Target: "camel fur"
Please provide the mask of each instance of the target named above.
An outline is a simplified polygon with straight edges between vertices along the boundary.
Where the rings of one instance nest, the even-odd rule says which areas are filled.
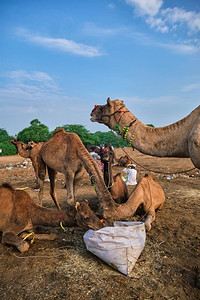
[[[117,165],[123,167],[125,167],[132,163],[132,160],[129,159],[127,155],[123,156],[121,156],[118,160],[115,156],[115,160],[117,161]]]
[[[119,204],[122,203],[126,202],[128,198],[128,190],[126,185],[123,181],[121,177],[121,173],[119,172],[114,176],[113,177],[112,172],[113,152],[111,148],[107,147],[108,148],[101,148],[99,152],[100,157],[102,162],[104,166],[103,171],[104,179],[105,183],[109,190],[115,202]]]
[[[86,170],[96,183],[95,185],[98,198],[102,207],[107,200],[111,203],[112,199],[111,195],[105,185],[103,178],[102,173],[94,159],[89,153],[83,144],[81,140],[77,134],[73,133],[66,132],[62,127],[54,132],[53,136],[41,147],[39,158],[39,165],[38,174],[40,187],[39,196],[40,201],[42,201],[43,189],[44,181],[45,177],[46,167],[47,166],[50,182],[50,193],[55,203],[58,208],[60,207],[57,198],[55,190],[55,177],[57,172],[62,172],[65,176],[66,185],[67,193],[67,204],[72,205],[74,204],[75,200],[74,194],[75,190],[75,181],[77,177],[84,173],[84,167]]]
[[[162,188],[151,176],[146,174],[138,183],[133,191],[129,197],[126,203],[120,204],[113,203],[112,209],[110,208],[106,210],[104,208],[103,216],[105,219],[120,220],[125,220],[129,218],[134,215],[140,205],[142,205],[144,210],[146,214],[146,218],[145,223],[147,230],[151,230],[151,224],[155,219],[155,211],[162,208],[164,204],[165,200],[165,196],[164,192]]]
[[[25,144],[22,142],[16,139],[10,139],[9,142],[13,144],[17,149],[19,155],[25,158],[30,158],[35,172],[36,178],[36,182],[38,185],[38,162],[39,152],[44,143],[45,142],[42,142],[36,143],[32,141]]]
[[[119,134],[129,143],[131,142],[132,147],[145,154],[160,157],[169,157],[190,158],[196,168],[200,169],[200,105],[187,116],[181,120],[168,126],[155,128],[145,125],[135,117],[135,115],[128,110],[123,101],[119,100],[115,100],[111,101],[109,97],[107,100],[107,104],[95,106],[91,113],[91,121],[105,124],[111,129],[116,131],[116,127]]]
[[[25,232],[32,232],[36,226],[59,226],[60,221],[62,221],[64,226],[75,226],[75,225],[98,229],[103,226],[98,218],[90,208],[87,201],[77,202],[75,206],[71,206],[66,210],[61,211],[61,210],[45,208],[35,203],[26,191],[18,190],[13,189],[10,185],[6,183],[0,186],[0,230],[2,233],[2,243],[14,246],[21,252],[29,251],[28,250],[30,246],[28,242],[18,235]],[[60,218],[62,213],[62,219]]]

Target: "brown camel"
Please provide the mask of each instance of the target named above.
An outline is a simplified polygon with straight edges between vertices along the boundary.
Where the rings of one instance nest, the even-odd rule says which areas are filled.
[[[133,216],[139,206],[142,205],[145,212],[147,216],[145,222],[148,231],[151,229],[151,224],[155,219],[155,210],[160,209],[163,207],[165,200],[165,196],[164,192],[162,188],[151,176],[146,174],[138,183],[133,191],[129,197],[127,202],[119,205],[113,202],[112,208],[106,210],[104,209],[103,215],[105,219],[120,220],[125,220]]]
[[[19,141],[19,140],[14,139],[10,139],[9,142],[15,145],[20,156],[24,157],[25,158],[30,158],[35,172],[37,185],[38,183],[38,160],[39,152],[44,142],[42,142],[36,143],[32,141],[27,144],[23,144],[25,143]]]
[[[66,185],[67,191],[67,204],[72,205],[75,201],[74,197],[75,183],[75,179],[84,171],[84,167],[89,174],[94,180],[96,184],[95,186],[98,198],[99,198],[100,204],[103,208],[105,201],[110,200],[111,203],[112,199],[111,195],[105,185],[103,178],[102,173],[97,164],[93,158],[84,146],[81,140],[77,134],[65,132],[64,128],[59,128],[61,129],[56,130],[50,140],[45,143],[40,150],[39,167],[38,173],[40,186],[39,197],[41,202],[43,191],[43,187],[45,175],[46,165],[48,170],[50,182],[50,193],[57,207],[59,208],[59,205],[55,191],[55,178],[57,171],[65,174]]]
[[[91,113],[91,121],[105,124],[111,129],[116,131],[131,145],[139,151],[145,154],[161,157],[176,157],[185,158],[189,157],[195,166],[200,170],[200,105],[187,116],[181,120],[168,126],[156,128],[154,128],[145,125],[134,116],[126,107],[123,101],[117,100],[111,101],[109,97],[107,100],[107,104],[95,106]]]
[[[28,242],[18,235],[25,232],[29,232],[33,233],[34,228],[37,226],[59,226],[61,220],[64,226],[75,226],[75,225],[97,229],[102,228],[103,226],[98,218],[89,207],[87,201],[77,202],[75,206],[71,206],[66,210],[61,211],[56,209],[45,208],[35,203],[27,192],[13,189],[9,184],[4,184],[0,186],[0,230],[2,233],[2,243],[14,246],[21,252],[29,251],[28,250],[30,246]]]
[[[117,165],[123,167],[125,167],[132,163],[132,160],[129,159],[127,155],[123,156],[121,156],[118,160],[115,156],[115,160],[117,161]]]
[[[121,177],[121,172],[117,173],[113,178],[112,172],[113,152],[112,148],[108,147],[106,148],[101,148],[99,152],[99,154],[101,158],[101,160],[104,165],[103,171],[104,179],[105,183],[109,190],[112,196],[116,203],[120,204],[126,202],[128,198],[128,192],[126,184],[123,181]]]

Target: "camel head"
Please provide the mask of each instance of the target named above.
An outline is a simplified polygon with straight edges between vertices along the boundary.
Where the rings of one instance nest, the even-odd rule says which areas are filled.
[[[91,113],[91,121],[94,122],[102,123],[110,127],[110,121],[111,117],[116,115],[121,109],[125,107],[123,101],[119,100],[115,100],[111,101],[109,97],[107,100],[107,104],[103,105],[95,105],[95,106]],[[115,123],[117,123],[116,120]]]
[[[113,151],[109,148],[111,147],[107,147],[105,148],[101,148],[99,154],[101,158],[102,163],[111,162],[112,164],[113,158]]]
[[[20,143],[21,142],[17,139],[9,139],[9,141],[7,142],[14,144],[12,145],[16,145]]]
[[[75,206],[76,212],[76,222],[78,226],[84,227],[88,227],[92,229],[99,229],[103,227],[103,224],[102,224],[100,219],[96,216],[89,206],[88,203],[87,199],[86,201],[78,202],[77,202]]]
[[[29,145],[22,142],[17,139],[11,139],[8,141],[17,147],[20,145],[22,148],[22,149],[27,150],[29,149]]]

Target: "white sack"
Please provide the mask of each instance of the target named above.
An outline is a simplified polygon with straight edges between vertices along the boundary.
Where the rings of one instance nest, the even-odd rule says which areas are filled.
[[[126,275],[129,275],[133,268],[145,245],[146,236],[145,227],[144,223],[140,222],[126,222],[116,221],[114,223],[114,227],[106,227],[102,229],[96,231],[92,230],[88,230],[83,237],[87,250],[94,254],[103,260],[115,269]]]

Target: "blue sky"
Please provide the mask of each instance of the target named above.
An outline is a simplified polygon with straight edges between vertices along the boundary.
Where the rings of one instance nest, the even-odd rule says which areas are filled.
[[[90,122],[90,113],[95,104],[105,104],[107,98],[124,100],[127,107],[145,124],[151,123],[157,126],[165,126],[177,121],[184,117],[200,104],[200,0],[173,1],[169,0],[68,0],[0,0],[0,128],[6,129],[9,134],[16,134],[21,130],[30,125],[30,121],[36,118],[53,130],[58,126],[69,124],[82,124],[92,132],[99,131],[109,131],[105,125]]]

